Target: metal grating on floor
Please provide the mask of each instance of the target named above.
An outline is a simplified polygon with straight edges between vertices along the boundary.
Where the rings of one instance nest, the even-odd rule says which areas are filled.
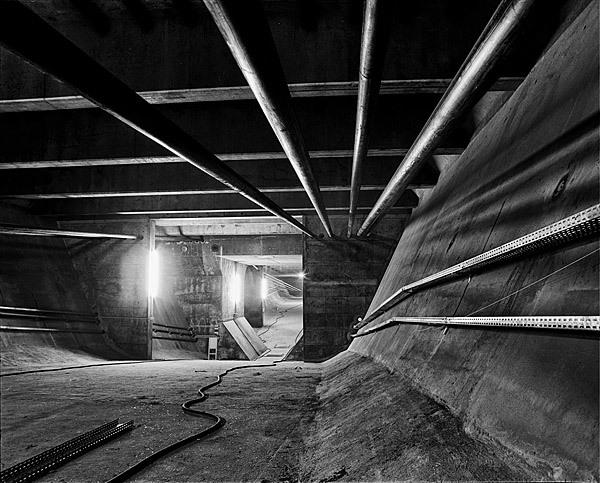
[[[589,208],[541,229],[519,238],[422,279],[402,287],[388,298],[358,324],[353,327],[358,330],[415,292],[450,279],[470,274],[493,264],[510,260],[551,248],[555,248],[600,232],[600,203]]]

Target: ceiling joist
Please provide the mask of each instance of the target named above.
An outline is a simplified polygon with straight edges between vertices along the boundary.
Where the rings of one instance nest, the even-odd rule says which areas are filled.
[[[0,162],[0,169],[34,169],[76,167],[109,166],[148,164],[186,163],[186,161],[176,156],[145,156],[143,157],[130,157],[83,159],[28,160],[24,161],[18,161]],[[287,160],[284,152],[256,152],[254,153],[233,153],[215,154],[222,161],[252,161],[275,160]],[[351,158],[353,150],[320,150],[318,151],[308,151],[311,159]],[[403,156],[408,152],[407,148],[392,148],[388,149],[370,149],[367,157],[394,157]],[[465,149],[461,147],[442,147],[434,151],[434,155],[460,155]]]
[[[139,91],[138,94],[149,103],[158,105],[169,104],[235,101],[256,99],[249,86],[232,86],[230,87],[196,88],[186,89],[171,89],[151,91]],[[0,99],[0,113],[29,112],[63,110],[97,108],[96,104],[81,96],[61,96],[15,99]],[[382,80],[380,94],[387,95],[444,94],[452,79],[404,79],[400,80]],[[319,82],[296,84],[287,84],[292,98],[299,98],[347,96],[356,96],[358,92],[358,81],[345,81],[343,82]],[[502,77],[490,87],[490,91],[514,91],[523,81],[523,77]]]

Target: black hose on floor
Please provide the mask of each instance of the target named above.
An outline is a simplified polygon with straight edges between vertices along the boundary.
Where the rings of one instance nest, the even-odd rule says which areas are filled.
[[[152,454],[106,482],[107,483],[119,483],[124,482],[133,476],[168,454],[193,442],[201,439],[215,432],[225,424],[225,419],[217,415],[191,408],[195,405],[207,399],[205,391],[221,383],[224,376],[234,371],[248,368],[271,367],[282,361],[276,361],[272,363],[259,365],[247,365],[231,368],[218,375],[216,381],[202,387],[197,391],[200,397],[186,401],[182,405],[182,410],[187,414],[197,417],[203,417],[208,419],[214,421],[213,425],[193,435],[176,442]]]

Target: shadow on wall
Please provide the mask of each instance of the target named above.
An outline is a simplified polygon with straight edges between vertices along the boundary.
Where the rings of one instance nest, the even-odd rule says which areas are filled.
[[[71,239],[42,237],[2,236],[0,240],[0,305],[26,309],[49,310],[67,312],[62,318],[35,319],[24,317],[0,317],[3,326],[37,329],[39,330],[2,331],[2,362],[13,366],[23,364],[49,364],[59,362],[76,361],[82,358],[127,359],[144,358],[146,353],[146,331],[139,340],[121,339],[112,329],[119,320],[97,318],[97,313],[106,314],[104,307],[98,304],[96,295],[99,291],[96,277],[102,278],[111,289],[106,292],[112,297],[117,297],[121,286],[113,281],[121,276],[121,269],[113,266],[105,267],[94,257],[94,253],[104,254],[100,259],[106,259],[106,254],[117,249],[136,250],[136,241],[108,242],[99,240],[85,243]],[[8,223],[33,227],[49,227],[47,222],[42,223],[35,217],[12,205],[1,204],[0,221]],[[145,321],[134,318],[138,315],[134,307],[125,314],[133,317],[132,324],[142,324],[145,330]],[[73,253],[68,252],[74,246]]]
[[[584,210],[599,202],[598,129],[598,1],[592,1],[547,51],[518,90],[470,144],[459,160],[445,171],[429,197],[414,211],[371,305],[373,309],[401,287]],[[405,323],[352,341],[351,350],[379,361],[392,370],[407,375],[415,385],[462,417],[469,431],[522,454],[545,471],[550,479],[586,481],[598,480],[599,345],[597,335],[590,338],[541,330],[481,329],[452,328],[443,331]],[[597,237],[550,252],[536,253],[466,278],[419,292],[389,310],[374,323],[396,316],[491,316],[598,315],[598,242]]]

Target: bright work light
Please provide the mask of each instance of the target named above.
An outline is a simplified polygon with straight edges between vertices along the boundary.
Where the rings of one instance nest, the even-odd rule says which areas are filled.
[[[268,282],[266,278],[262,278],[261,281],[261,297],[263,300],[267,298],[268,290]]]
[[[155,298],[158,293],[158,283],[159,273],[158,269],[159,265],[158,252],[155,250],[151,250],[149,257],[149,293],[150,297]]]
[[[233,279],[232,292],[232,296],[235,303],[239,302],[241,300],[242,290],[242,283],[241,278],[239,275],[235,275]]]

